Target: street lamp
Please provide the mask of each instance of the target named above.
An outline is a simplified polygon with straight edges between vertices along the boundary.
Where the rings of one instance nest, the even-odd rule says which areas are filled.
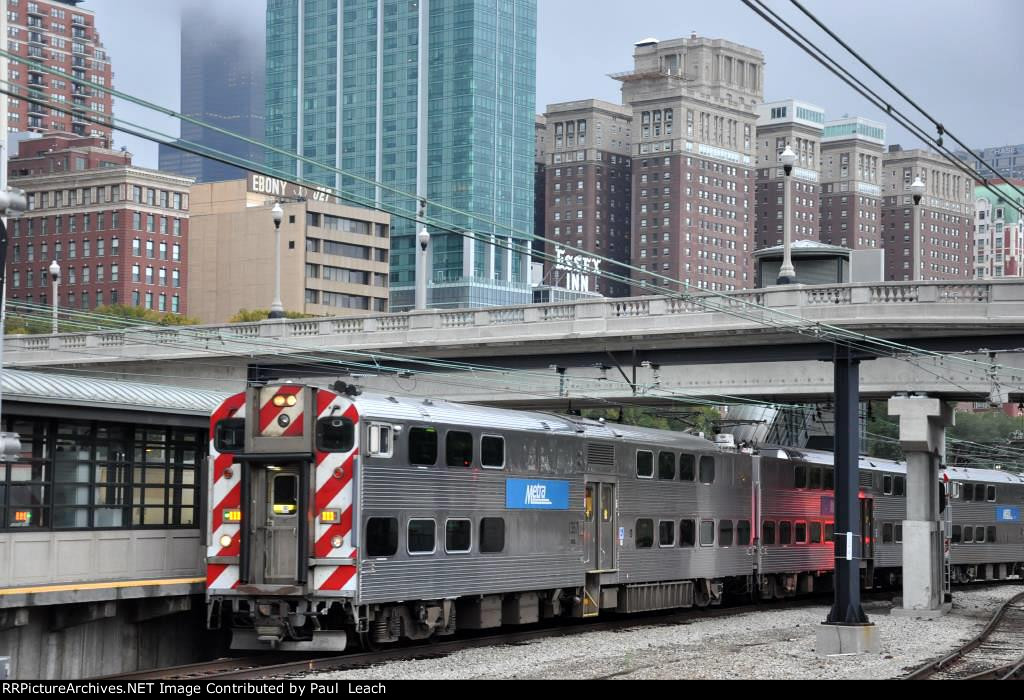
[[[914,280],[922,278],[921,271],[921,253],[920,228],[920,203],[925,192],[926,186],[918,175],[910,186],[910,190],[913,196],[912,235],[911,243],[913,252],[913,266],[914,270],[911,279]]]
[[[58,332],[58,290],[61,274],[61,269],[56,260],[53,260],[48,268],[52,283],[52,334],[56,335]]]
[[[283,218],[283,210],[277,201],[272,210],[272,215],[275,228],[275,292],[269,315],[269,319],[279,319],[284,318],[284,314],[283,305],[281,299],[281,257],[280,228]]]
[[[416,237],[419,245],[419,251],[417,252],[416,265],[415,294],[414,306],[416,311],[426,310],[427,306],[427,278],[429,274],[429,263],[428,250],[431,237],[426,228],[422,228]]]
[[[791,220],[790,209],[791,175],[796,156],[788,144],[781,156],[785,175],[784,180],[783,228],[784,238],[784,255],[782,264],[776,284],[781,285],[793,284],[797,281],[791,258]]]

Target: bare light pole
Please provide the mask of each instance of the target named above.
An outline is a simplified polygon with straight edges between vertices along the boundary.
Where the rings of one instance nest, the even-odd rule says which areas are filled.
[[[921,270],[921,266],[920,213],[920,203],[925,192],[926,187],[918,175],[910,187],[913,198],[912,233],[911,244],[912,246],[913,272],[909,279],[913,280],[924,279]]]
[[[284,311],[281,299],[281,257],[280,228],[283,218],[283,210],[277,201],[272,210],[272,215],[275,227],[275,293],[269,315],[269,319],[279,319],[284,318]]]
[[[791,175],[796,156],[788,144],[781,156],[785,176],[784,181],[783,227],[784,239],[784,255],[783,260],[776,283],[780,285],[796,284],[796,276],[791,257],[791,217],[790,213],[791,201]]]
[[[419,249],[416,258],[415,301],[414,307],[416,311],[426,310],[427,304],[428,277],[430,268],[428,250],[431,237],[426,228],[422,228],[418,234],[417,238]]]
[[[49,267],[49,273],[51,277],[52,285],[52,334],[56,335],[58,332],[58,290],[61,277],[61,269],[56,260],[53,260]]]

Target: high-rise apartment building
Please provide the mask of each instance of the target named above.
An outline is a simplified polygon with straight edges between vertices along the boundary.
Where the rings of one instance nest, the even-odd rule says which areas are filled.
[[[819,240],[820,155],[824,110],[814,105],[790,99],[758,105],[757,135],[756,204],[756,246],[760,248],[780,245],[783,241],[785,175],[781,157],[787,146],[792,150],[796,157],[790,180],[790,192],[791,240]]]
[[[546,120],[543,115],[535,115],[535,151],[534,174],[534,233],[538,238],[534,239],[531,246],[535,257],[534,262],[541,262],[545,247],[546,231],[545,225],[546,209],[545,191],[546,187],[545,168],[546,153],[548,148]]]
[[[130,153],[105,148],[105,137],[80,137],[69,134],[52,133],[21,141],[8,163],[10,185],[26,190],[29,210],[9,221],[9,291],[10,297],[44,304],[53,302],[48,267],[54,259],[61,267],[60,306],[76,309],[89,309],[108,304],[123,304],[164,312],[187,313],[186,293],[188,260],[189,193],[191,179],[133,166]]]
[[[629,283],[602,279],[598,271],[629,277],[627,268],[600,263],[595,256],[589,264],[598,264],[593,274],[574,271],[575,264],[566,260],[565,244],[593,254],[626,263],[630,260],[630,239],[632,112],[630,108],[599,100],[590,99],[549,105],[544,116],[547,127],[547,147],[544,154],[545,204],[544,229],[546,238],[545,283],[552,286],[600,293],[606,296],[629,296]]]
[[[1024,179],[1024,144],[979,149],[973,152],[956,151],[955,155],[979,172],[983,178],[999,178]]]
[[[886,133],[884,124],[858,117],[846,117],[825,123],[821,147],[821,172],[820,241],[852,249],[880,248],[881,244],[882,170]]]
[[[7,51],[25,58],[27,62],[8,60],[8,78],[14,91],[26,97],[8,99],[8,132],[32,132],[55,131],[102,138],[108,146],[111,142],[111,127],[90,120],[102,120],[112,114],[112,97],[93,86],[113,87],[111,64],[96,29],[94,12],[77,6],[82,0],[6,0],[5,5],[7,16]],[[36,66],[57,70],[67,77],[62,77],[40,70]]]
[[[180,89],[182,114],[261,142],[265,139],[264,97],[265,61],[264,23],[238,13],[227,13],[212,3],[208,5],[189,5],[182,10],[180,38],[181,53]],[[245,170],[161,144],[159,148],[159,169],[194,178],[198,183],[245,178]],[[180,139],[259,164],[263,162],[264,150],[216,131],[182,120]]]
[[[975,247],[974,276],[979,279],[1024,276],[1024,267],[1021,263],[1024,258],[1024,197],[1016,190],[1024,190],[1024,180],[995,180],[988,183],[998,194],[983,186],[975,186],[975,215],[974,238]]]
[[[411,0],[407,2],[295,0],[267,0],[267,139],[272,145],[298,153],[312,162],[299,164],[287,158],[267,157],[272,171],[296,172],[306,180],[340,188],[353,204],[384,206],[415,217],[421,200],[427,201],[427,215],[451,228],[493,237],[495,245],[438,228],[431,230],[432,277],[428,302],[431,307],[468,307],[529,301],[529,235],[533,227],[536,45],[536,0]],[[417,253],[415,222],[395,217],[391,243],[392,309],[401,310],[412,307]],[[510,252],[510,241],[527,252]],[[344,176],[322,166],[344,170]]]
[[[882,244],[885,250],[885,276],[887,280],[926,280],[968,279],[974,276],[973,242],[974,236],[974,205],[975,183],[957,167],[939,155],[922,149],[904,150],[893,144],[883,158]],[[913,231],[914,204],[910,186],[918,176],[927,187],[920,204],[920,231]]]
[[[632,265],[690,283],[693,287],[720,290],[744,289],[755,284],[750,253],[754,248],[753,215],[757,106],[762,101],[764,56],[760,51],[723,40],[695,36],[665,41],[650,39],[636,43],[633,70],[611,76],[622,82],[623,103],[632,108]],[[656,278],[639,275],[641,282],[659,283]],[[644,294],[643,289],[634,287],[634,294]]]

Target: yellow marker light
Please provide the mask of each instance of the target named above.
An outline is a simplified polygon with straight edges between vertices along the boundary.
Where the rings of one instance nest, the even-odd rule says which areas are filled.
[[[226,509],[223,513],[223,520],[226,522],[241,522],[242,516],[240,509]]]
[[[233,538],[229,535],[224,535],[220,538],[219,542],[222,548],[226,548],[230,546],[233,542]]]
[[[294,395],[290,395],[286,397],[286,402],[287,406],[292,407],[290,406],[295,406],[297,402],[297,397]]]
[[[325,510],[320,513],[320,519],[321,523],[336,523],[340,521],[340,511],[336,510]]]
[[[15,511],[14,516],[15,522],[20,523],[29,523],[31,520],[31,511]]]

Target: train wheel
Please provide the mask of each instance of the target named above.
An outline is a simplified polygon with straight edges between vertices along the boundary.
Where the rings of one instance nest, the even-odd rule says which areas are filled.
[[[694,605],[699,608],[707,608],[710,603],[710,596],[707,590],[707,583],[702,580],[697,582],[696,583],[694,593]]]
[[[377,643],[373,641],[369,632],[360,632],[358,636],[359,646],[363,651],[370,652],[378,651],[380,647]]]

